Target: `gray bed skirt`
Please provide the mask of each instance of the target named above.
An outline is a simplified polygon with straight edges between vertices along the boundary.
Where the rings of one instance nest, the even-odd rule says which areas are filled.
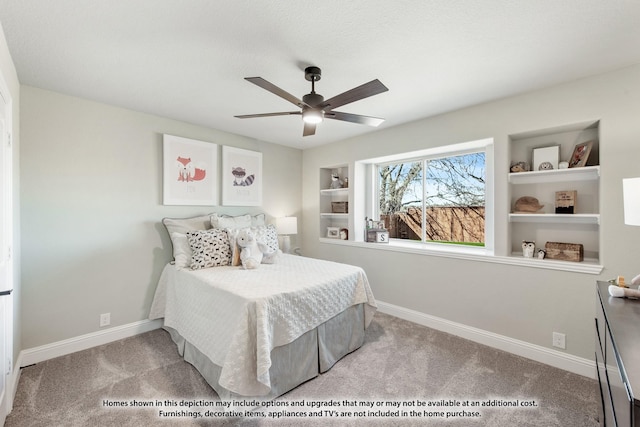
[[[279,396],[289,391],[303,383],[330,369],[336,362],[349,353],[359,348],[364,343],[364,333],[365,325],[363,303],[351,307],[315,328],[307,332],[289,344],[274,348],[271,352],[271,358],[272,364],[269,370],[271,381],[271,390],[269,394],[262,396],[241,396],[221,386],[218,381],[221,373],[221,367],[213,363],[198,349],[192,344],[183,338],[176,330],[169,327],[164,327],[170,334],[184,360],[194,366],[223,400],[250,398],[269,400]]]

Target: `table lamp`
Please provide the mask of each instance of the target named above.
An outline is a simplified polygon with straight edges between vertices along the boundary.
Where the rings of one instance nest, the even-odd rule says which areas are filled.
[[[640,226],[640,177],[638,178],[631,178],[623,179],[624,218],[624,221],[626,225]],[[631,284],[635,286],[640,285],[640,274],[632,279]]]
[[[640,178],[628,178],[623,180],[624,215],[625,220],[625,224],[630,225],[640,226]]]
[[[291,249],[290,244],[290,235],[294,235],[297,234],[297,217],[283,217],[279,218],[276,218],[276,227],[278,234],[283,236],[283,253],[290,253]]]

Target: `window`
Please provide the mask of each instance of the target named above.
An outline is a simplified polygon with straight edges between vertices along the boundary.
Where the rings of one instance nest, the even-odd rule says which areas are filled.
[[[485,246],[485,235],[486,195],[487,181],[486,177],[487,161],[485,149],[472,151],[440,153],[376,164],[377,194],[377,206],[379,217],[385,224],[391,239],[401,239],[422,242],[432,242],[471,246]]]

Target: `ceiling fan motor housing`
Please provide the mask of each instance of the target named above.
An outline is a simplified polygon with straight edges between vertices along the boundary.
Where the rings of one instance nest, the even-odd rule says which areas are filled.
[[[312,107],[314,107],[321,104],[324,100],[323,96],[314,92],[313,92],[303,96],[303,102]]]

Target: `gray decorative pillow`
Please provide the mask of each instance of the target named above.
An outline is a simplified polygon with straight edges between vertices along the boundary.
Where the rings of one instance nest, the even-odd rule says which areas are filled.
[[[211,229],[210,218],[210,214],[196,217],[186,218],[163,218],[162,222],[167,229],[170,236],[172,232],[184,233],[188,231]]]
[[[210,214],[201,216],[188,218],[164,218],[162,222],[166,228],[171,239],[174,259],[180,267],[189,267],[189,264],[183,264],[184,258],[178,260],[185,252],[184,244],[188,247],[185,234],[189,231],[202,230],[211,229],[210,218]],[[190,255],[188,261],[190,264]]]
[[[192,252],[190,268],[193,270],[221,266],[226,266],[231,264],[231,250],[228,236],[226,231],[218,229],[191,231],[186,233]]]

